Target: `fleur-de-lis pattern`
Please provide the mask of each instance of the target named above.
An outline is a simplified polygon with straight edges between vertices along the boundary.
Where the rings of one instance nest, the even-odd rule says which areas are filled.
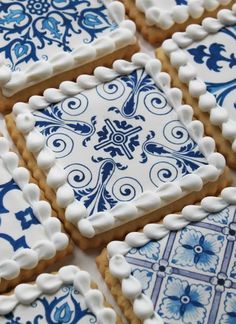
[[[146,190],[156,190],[161,183],[173,181],[193,172],[201,166],[207,163],[206,159],[200,152],[196,143],[192,140],[184,126],[180,122],[175,111],[168,103],[164,94],[155,84],[152,79],[143,69],[139,69],[127,76],[121,76],[107,83],[99,85],[95,88],[87,90],[72,98],[68,98],[59,103],[34,112],[36,120],[36,126],[46,138],[46,143],[55,153],[59,163],[66,170],[68,177],[68,182],[74,190],[76,198],[84,203],[88,210],[90,215],[110,209],[118,203],[132,200]]]
[[[0,262],[7,259],[11,259],[15,253],[22,249],[28,249],[33,247],[39,240],[48,240],[44,229],[36,217],[31,207],[24,198],[23,193],[19,187],[0,162],[0,172],[1,176],[0,181],[0,244]]]
[[[236,37],[236,25],[223,28],[216,34],[211,34],[204,39],[191,45],[186,51],[193,65],[196,66],[200,77],[203,79],[206,84],[208,91],[215,95],[218,105],[226,108],[233,119],[236,119],[236,102],[235,98],[236,92],[236,80],[235,76],[236,68],[236,47],[235,43]]]
[[[100,0],[87,1],[89,0],[75,0],[71,1],[67,0],[21,0],[19,1],[1,1],[0,6],[0,40],[1,44],[0,53],[6,61],[12,71],[21,70],[28,64],[40,60],[47,60],[55,53],[66,52],[70,52],[83,43],[90,43],[99,36],[116,28],[116,24],[109,18],[107,10]]]
[[[2,319],[0,315],[0,320],[2,320],[7,324],[15,324],[26,323],[30,324],[37,323],[50,323],[54,324],[59,323],[75,323],[82,324],[93,323],[97,323],[97,320],[94,314],[87,308],[83,297],[75,290],[73,286],[69,285],[68,286],[64,285],[54,294],[48,295],[43,295],[36,299],[31,305],[27,306],[18,305],[14,310],[14,311],[2,317]],[[22,307],[25,307],[23,312]]]
[[[139,280],[142,285],[144,294],[151,298],[156,311],[163,319],[165,323],[181,324],[182,323],[200,323],[204,324],[211,323],[234,323],[236,316],[236,236],[236,206],[229,206],[219,212],[215,213],[210,213],[203,221],[190,224],[181,230],[172,232],[162,239],[158,241],[154,240],[139,248],[133,248],[125,255],[126,259],[132,268],[132,274]]]

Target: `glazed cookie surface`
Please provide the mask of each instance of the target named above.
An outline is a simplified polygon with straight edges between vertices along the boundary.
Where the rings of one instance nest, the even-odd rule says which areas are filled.
[[[86,272],[81,270],[77,267],[72,265],[62,267],[57,273],[50,274],[44,273],[39,275],[34,283],[18,285],[12,293],[0,296],[0,321],[2,324],[13,323],[27,323],[32,322],[36,323],[40,322],[49,323],[74,323],[85,324],[89,323],[110,324],[121,323],[119,319],[112,308],[105,306],[103,294],[99,290],[95,289],[95,284],[91,283],[90,275]]]
[[[14,107],[13,114],[6,119],[12,137],[22,154],[33,174],[46,194],[49,188],[54,189],[54,195],[50,192],[46,197],[52,201],[54,207],[66,209],[60,213],[75,241],[84,241],[80,245],[96,246],[104,240],[108,241],[115,230],[119,233],[121,225],[126,233],[130,230],[125,224],[130,223],[131,228],[149,220],[143,217],[159,217],[166,212],[165,208],[183,208],[178,206],[186,202],[185,197],[191,201],[197,200],[208,190],[215,192],[228,181],[224,174],[225,164],[223,156],[216,152],[213,139],[204,136],[202,123],[192,119],[192,107],[182,104],[182,93],[179,89],[170,87],[170,78],[168,74],[161,72],[161,65],[159,61],[144,54],[135,54],[130,62],[120,60],[115,62],[112,69],[101,67],[97,68],[92,76],[84,75],[77,78],[77,83],[67,82],[62,83],[59,89],[47,89],[43,97],[33,96],[27,104],[18,103]],[[92,238],[98,238],[95,244]],[[223,177],[224,181],[219,180]]]
[[[176,77],[175,85],[180,86],[183,90],[185,100],[195,108],[195,112],[197,117],[202,120],[207,129],[207,132],[215,138],[219,149],[225,156],[230,167],[236,168],[236,114],[235,110],[236,78],[236,57],[235,59],[236,45],[235,37],[236,33],[236,6],[234,5],[231,10],[223,10],[219,12],[217,19],[206,18],[201,25],[192,25],[188,27],[185,33],[178,33],[174,34],[171,40],[168,40],[163,43],[162,49],[158,50],[157,54],[164,64],[164,69]]]
[[[0,252],[0,292],[5,291],[20,282],[27,280],[46,266],[65,254],[69,251],[69,242],[66,234],[62,233],[60,221],[56,217],[52,217],[50,204],[40,198],[40,189],[36,184],[31,182],[29,171],[23,167],[19,166],[18,156],[14,153],[9,151],[9,142],[4,138],[0,136],[0,243],[1,247]]]
[[[127,235],[124,241],[115,241],[110,243],[107,248],[97,260],[98,265],[109,286],[113,288],[114,295],[125,314],[129,314],[129,323],[135,323],[139,320],[144,322],[150,320],[150,323],[198,323],[229,323],[234,321],[234,306],[236,295],[235,266],[236,262],[235,255],[235,239],[236,203],[235,196],[236,190],[233,186],[223,190],[218,198],[211,196],[203,199],[199,205],[190,205],[185,207],[180,214],[170,214],[163,219],[163,223],[149,224],[145,226],[141,232],[134,232]],[[106,257],[109,256],[109,264]]]
[[[81,1],[33,0],[13,1],[3,0],[0,5],[0,40],[1,44],[0,55],[0,78],[1,100],[0,108],[2,112],[9,110],[14,103],[18,101],[27,100],[32,94],[40,94],[47,87],[56,86],[64,80],[72,80],[80,73],[88,73],[99,64],[111,64],[112,60],[130,55],[138,48],[136,43],[134,23],[125,19],[123,6],[120,2],[105,0]]]

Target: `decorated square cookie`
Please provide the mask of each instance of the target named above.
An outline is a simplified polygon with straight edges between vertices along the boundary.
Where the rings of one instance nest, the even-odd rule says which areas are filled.
[[[66,228],[81,248],[94,247],[142,226],[148,222],[159,219],[169,212],[179,210],[188,202],[197,201],[208,193],[214,193],[227,184],[229,180],[225,171],[225,161],[222,155],[215,151],[214,139],[205,137],[202,122],[192,119],[193,110],[190,106],[182,104],[182,93],[179,89],[170,87],[170,75],[161,71],[161,62],[144,54],[134,54],[131,62],[123,60],[114,61],[113,69],[102,67],[95,69],[94,75],[81,75],[76,82],[63,82],[58,89],[47,89],[42,96],[32,96],[27,104],[19,103],[14,106],[13,113],[6,118],[9,132],[35,178],[65,223]]]
[[[223,190],[218,198],[211,196],[203,199],[200,204],[186,206],[180,214],[170,214],[163,219],[163,223],[158,223],[146,225],[141,232],[134,232],[127,235],[124,241],[112,241],[98,258],[97,263],[107,283],[110,287],[116,299],[130,323],[137,323],[138,319],[145,323],[169,323],[173,324],[190,323],[235,323],[236,285],[236,187],[230,187]]]
[[[90,323],[105,324],[110,324],[121,323],[113,309],[104,305],[104,299],[102,293],[95,288],[95,284],[91,283],[90,275],[86,272],[73,265],[61,267],[58,273],[48,274],[44,273],[39,275],[34,283],[18,285],[12,293],[0,296],[0,323],[4,324],[17,323],[71,323],[86,324]]]
[[[202,19],[206,17],[215,17],[219,9],[228,8],[234,3],[234,0],[213,0],[215,1],[207,0],[120,0],[125,6],[128,14],[135,22],[138,29],[149,42],[153,44],[160,43],[167,38],[171,37],[172,34],[177,31],[184,31],[189,24],[197,23],[201,23]]]
[[[204,19],[201,25],[192,25],[188,27],[185,33],[177,33],[173,35],[172,39],[164,42],[162,48],[158,50],[157,55],[162,60],[165,70],[169,72],[173,77],[175,85],[183,89],[184,97],[187,103],[191,104],[194,108],[196,117],[202,120],[206,128],[207,133],[215,137],[218,148],[218,150],[224,154],[230,167],[236,168],[236,61],[236,5],[234,5],[231,10],[223,10],[219,12],[217,19],[209,18]]]
[[[10,289],[20,282],[32,279],[37,273],[56,260],[64,256],[71,250],[67,236],[61,232],[61,223],[57,218],[51,216],[51,208],[48,202],[40,199],[40,189],[36,184],[31,182],[29,171],[19,165],[19,161],[17,155],[9,150],[9,142],[4,138],[0,136],[0,293]]]
[[[40,94],[48,87],[57,86],[64,80],[74,80],[81,73],[90,73],[97,65],[111,65],[116,58],[128,58],[139,49],[135,38],[135,26],[133,22],[125,19],[125,10],[122,4],[116,1],[106,0],[76,0],[72,1],[66,0],[23,0],[15,1],[3,0],[0,4],[0,94],[0,111],[4,112],[11,109],[14,103],[20,101],[27,101],[31,95]]]

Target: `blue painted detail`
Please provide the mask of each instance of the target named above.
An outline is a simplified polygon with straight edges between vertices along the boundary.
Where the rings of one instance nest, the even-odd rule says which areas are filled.
[[[29,317],[29,314],[21,312],[18,317],[17,308],[12,312],[4,316],[9,321],[5,324],[18,324],[22,323],[31,324],[39,324],[43,323],[58,324],[66,324],[64,323],[73,324],[78,324],[82,321],[88,321],[85,323],[96,323],[97,321],[95,316],[89,309],[85,307],[85,302],[82,303],[83,298],[73,287],[68,285],[69,286],[64,286],[57,292],[53,295],[44,295],[35,300],[29,307],[31,317]]]
[[[218,32],[221,37],[217,42],[213,42],[207,45],[201,43],[197,46],[187,50],[192,57],[194,63],[199,64],[206,68],[206,71],[209,71],[209,76],[205,71],[206,75],[204,80],[208,91],[214,95],[219,106],[223,106],[228,109],[236,109],[236,101],[234,96],[236,89],[236,78],[231,76],[236,67],[236,57],[234,44],[236,39],[236,25],[228,27],[223,28]],[[232,43],[232,46],[227,45]],[[213,76],[215,72],[216,76]],[[222,78],[220,77],[222,72]],[[214,81],[220,79],[216,82]]]
[[[156,312],[163,318],[164,323],[179,324],[194,323],[198,324],[221,323],[219,324],[235,323],[236,315],[236,214],[236,207],[233,205],[225,208],[221,211],[216,213],[209,213],[203,221],[191,223],[181,230],[171,232],[162,239],[158,241],[153,240],[144,245],[139,248],[133,248],[124,256],[132,268],[132,274],[142,283],[143,293],[152,299]]]
[[[165,95],[155,84],[151,77],[141,68],[128,75],[118,77],[111,81],[82,92],[74,97],[68,98],[59,103],[51,105],[44,109],[33,112],[36,122],[37,129],[45,136],[47,146],[54,151],[59,163],[66,170],[68,182],[73,189],[78,200],[84,203],[90,215],[108,210],[113,207],[119,202],[126,202],[136,198],[144,191],[155,190],[164,182],[171,182],[197,170],[199,167],[208,163],[196,144],[191,138],[187,130],[180,122],[175,111],[168,103]]]
[[[112,121],[108,119],[105,119],[105,124],[101,131],[97,132],[99,138],[98,140],[99,144],[95,145],[94,148],[96,150],[104,149],[105,152],[109,152],[112,158],[117,155],[123,156],[125,155],[129,159],[133,159],[132,153],[139,144],[138,135],[137,133],[143,130],[141,126],[134,127],[125,121],[121,122],[117,120]]]
[[[40,223],[36,217],[35,216],[31,207],[29,207],[24,210],[16,213],[15,214],[16,219],[20,221],[22,229],[22,230],[26,230],[27,229],[31,227],[29,226],[33,225],[40,224]]]
[[[76,43],[75,41],[76,37],[80,43],[90,43],[105,31],[113,30],[117,26],[107,17],[107,11],[103,4],[98,1],[76,0],[69,1],[67,0],[20,0],[16,1],[5,1],[0,3],[0,38],[1,46],[0,51],[8,62],[10,67],[13,71],[21,69],[21,64],[48,58],[48,47],[59,48],[66,52],[71,52],[74,48]]]
[[[19,238],[20,239],[15,239],[11,236],[5,233],[0,233],[0,238],[4,240],[8,241],[8,242],[12,247],[14,251],[17,251],[18,249],[25,248],[30,248],[26,242],[26,239],[24,235]]]
[[[3,201],[6,194],[10,191],[15,189],[19,189],[18,185],[17,185],[13,179],[8,182],[9,183],[0,184],[0,226],[1,224],[1,218],[2,214],[9,212],[7,211],[9,210],[5,208],[4,205]]]

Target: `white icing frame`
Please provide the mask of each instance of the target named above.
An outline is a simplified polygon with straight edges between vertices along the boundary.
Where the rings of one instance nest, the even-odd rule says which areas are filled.
[[[159,8],[156,0],[135,0],[135,3],[138,9],[145,14],[146,22],[151,26],[155,26],[160,27],[165,30],[171,28],[175,23],[180,24],[186,22],[190,18],[196,19],[201,17],[206,11],[213,11],[217,9],[221,5],[225,5],[229,4],[232,0],[188,0],[187,5],[178,5],[172,6],[171,10],[164,10]]]
[[[34,214],[38,219],[43,227],[48,239],[49,240],[41,240],[31,248],[18,250],[11,259],[7,259],[1,262],[0,263],[0,280],[3,279],[10,280],[16,278],[20,273],[20,269],[32,269],[36,267],[40,260],[50,259],[54,257],[57,251],[62,251],[68,246],[69,240],[66,234],[61,232],[61,224],[58,218],[51,216],[51,207],[49,203],[40,199],[40,188],[35,184],[30,182],[30,174],[27,169],[18,165],[19,159],[15,153],[9,151],[9,141],[3,137],[0,137],[0,158],[3,162],[4,166],[22,191],[24,197],[28,204],[32,207]]]
[[[201,190],[204,184],[210,181],[214,181],[223,173],[225,166],[225,158],[219,153],[215,152],[215,141],[210,137],[205,137],[203,125],[199,120],[192,120],[193,114],[192,108],[188,105],[182,105],[182,91],[176,88],[170,88],[170,76],[166,73],[161,71],[161,62],[143,53],[138,53],[132,56],[132,61],[118,60],[114,62],[113,69],[102,67],[95,68],[94,75],[82,75],[77,78],[77,82],[66,81],[61,83],[59,89],[46,89],[43,96],[32,96],[27,103],[18,103],[13,106],[13,117],[15,120],[17,129],[24,134],[27,149],[34,154],[39,168],[44,170],[46,175],[47,185],[55,190],[59,207],[65,208],[65,216],[66,220],[74,224],[79,230],[82,235],[88,238],[93,238],[96,234],[104,232],[145,215],[193,192]],[[67,176],[65,171],[58,163],[52,150],[47,147],[45,137],[35,127],[35,118],[32,113],[35,110],[46,108],[49,104],[58,102],[70,96],[74,96],[84,90],[93,88],[99,84],[110,81],[121,75],[126,75],[140,68],[144,68],[167,97],[170,105],[175,109],[179,119],[186,128],[191,137],[198,145],[201,152],[205,157],[209,164],[202,166],[191,174],[187,175],[180,180],[169,183],[164,183],[155,191],[146,191],[132,201],[119,203],[111,209],[103,212],[100,212],[88,217],[88,212],[84,205],[75,199],[73,190],[67,182]]]
[[[178,32],[173,35],[171,39],[167,40],[162,44],[162,48],[165,54],[169,57],[171,64],[177,71],[180,81],[187,84],[189,93],[198,100],[198,105],[201,111],[209,113],[210,121],[213,125],[221,127],[223,137],[231,142],[233,152],[236,153],[236,121],[230,118],[226,108],[217,105],[214,95],[207,91],[204,81],[198,76],[197,69],[189,62],[188,58],[183,49],[196,41],[200,41],[210,35],[218,32],[222,27],[229,26],[236,24],[236,4],[234,4],[231,10],[227,9],[220,10],[216,18],[205,18],[201,25],[189,25],[186,30],[186,32]]]
[[[17,286],[12,294],[0,296],[0,316],[5,315],[13,311],[16,306],[20,304],[25,305],[30,305],[43,294],[49,295],[55,293],[64,285],[72,285],[84,298],[86,306],[90,309],[97,319],[98,324],[116,324],[116,312],[111,308],[103,306],[104,300],[103,294],[97,289],[91,289],[91,278],[88,272],[80,270],[76,265],[63,266],[56,274],[43,273],[38,276],[34,284],[21,284]]]
[[[153,240],[157,241],[160,240],[166,236],[172,231],[178,231],[182,229],[192,222],[197,222],[202,220],[208,216],[212,212],[218,212],[230,205],[236,205],[236,187],[229,187],[222,190],[219,197],[209,196],[203,199],[202,200],[199,205],[189,205],[183,208],[180,214],[169,214],[163,219],[163,223],[156,223],[146,225],[141,232],[132,232],[127,235],[124,241],[114,241],[108,244],[107,249],[109,261],[109,270],[112,276],[119,279],[121,283],[121,287],[123,295],[132,302],[134,312],[137,317],[145,322],[146,319],[149,324],[159,324],[163,323],[162,319],[157,314],[154,310],[154,306],[150,298],[143,294],[141,284],[131,273],[131,267],[124,257],[131,248],[138,248],[148,243]]]
[[[47,61],[42,60],[35,62],[23,71],[17,72],[18,71],[12,72],[3,61],[5,61],[0,55],[0,89],[5,97],[10,97],[19,91],[52,77],[58,74],[78,67],[88,63],[113,52],[128,45],[133,44],[136,42],[135,34],[136,30],[135,24],[130,20],[125,19],[125,8],[121,2],[109,0],[101,0],[106,7],[111,18],[117,23],[119,27],[105,36],[101,36],[90,44],[84,44],[79,46],[70,53],[63,52],[54,56]]]

